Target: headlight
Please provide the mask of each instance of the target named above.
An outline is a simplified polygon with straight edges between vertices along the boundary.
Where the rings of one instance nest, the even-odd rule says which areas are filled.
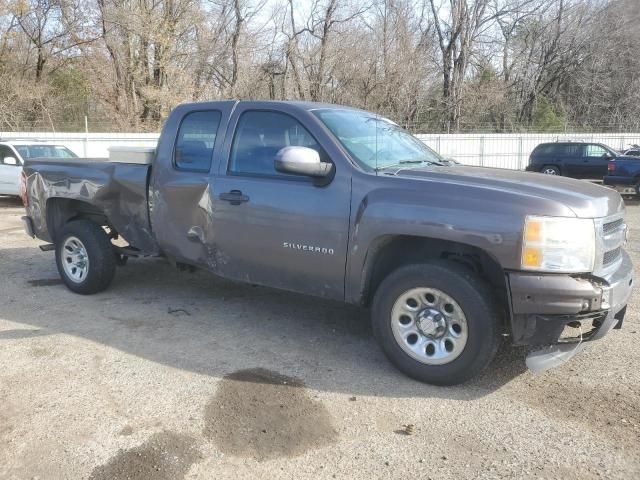
[[[592,272],[594,267],[595,253],[595,228],[593,220],[589,219],[529,216],[525,220],[521,261],[521,266],[524,270],[573,273]]]

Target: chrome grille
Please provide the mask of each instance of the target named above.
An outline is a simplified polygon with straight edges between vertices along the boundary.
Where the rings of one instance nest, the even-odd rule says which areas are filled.
[[[622,260],[622,250],[625,240],[626,225],[624,221],[623,214],[620,213],[612,216],[595,220],[597,236],[597,247],[596,262],[594,274],[600,276],[606,276],[614,271]]]
[[[624,220],[625,219],[622,218],[606,223],[603,224],[603,234],[606,235],[614,231],[624,224]]]
[[[618,248],[605,252],[603,256],[603,266],[607,266],[611,264],[617,260],[620,257],[621,253],[621,247],[618,247]]]

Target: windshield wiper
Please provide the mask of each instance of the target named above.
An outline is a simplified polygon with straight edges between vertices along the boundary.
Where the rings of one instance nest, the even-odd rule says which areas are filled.
[[[426,160],[403,160],[396,163],[382,166],[376,168],[375,170],[378,171],[384,169],[396,167],[403,165],[418,164],[427,166],[431,165],[442,166],[442,164],[437,162]]]

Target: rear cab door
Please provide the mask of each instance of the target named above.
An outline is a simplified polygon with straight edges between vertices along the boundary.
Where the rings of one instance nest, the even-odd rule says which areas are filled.
[[[214,232],[213,218],[214,178],[211,172],[216,170],[224,144],[225,130],[236,101],[180,105],[174,110],[163,128],[152,169],[149,193],[150,220],[154,236],[161,250],[169,257],[184,263],[205,267],[215,271],[216,260],[213,254]]]
[[[229,278],[340,300],[344,298],[344,284],[350,213],[351,183],[351,166],[328,133],[310,111],[290,104],[276,104],[265,102],[239,103],[232,116],[215,183],[214,209],[216,270],[222,275]],[[278,150],[288,146],[304,146],[317,150],[322,160],[333,163],[333,176],[320,182],[309,177],[282,173],[275,170],[274,161]]]
[[[557,150],[556,151],[561,163],[563,170],[563,175],[569,176],[575,178],[583,178],[586,172],[586,168],[583,157],[583,145],[575,143],[562,143],[557,145]]]

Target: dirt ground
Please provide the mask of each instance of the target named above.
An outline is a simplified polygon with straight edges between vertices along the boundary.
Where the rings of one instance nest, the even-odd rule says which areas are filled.
[[[273,290],[228,282],[204,273],[178,272],[162,260],[133,260],[119,271],[109,291],[88,298],[70,293],[59,281],[52,252],[43,253],[23,232],[19,218],[24,211],[16,201],[0,198],[0,479],[148,479],[339,478],[350,479],[395,478],[446,479],[475,478],[640,478],[640,298],[635,292],[622,329],[613,332],[562,367],[538,375],[525,370],[522,350],[505,348],[483,376],[459,387],[441,388],[421,384],[404,377],[387,362],[373,340],[366,313],[355,308]],[[631,203],[627,210],[631,233],[630,252],[640,264],[640,205]],[[413,425],[413,434],[406,434],[406,425]]]

